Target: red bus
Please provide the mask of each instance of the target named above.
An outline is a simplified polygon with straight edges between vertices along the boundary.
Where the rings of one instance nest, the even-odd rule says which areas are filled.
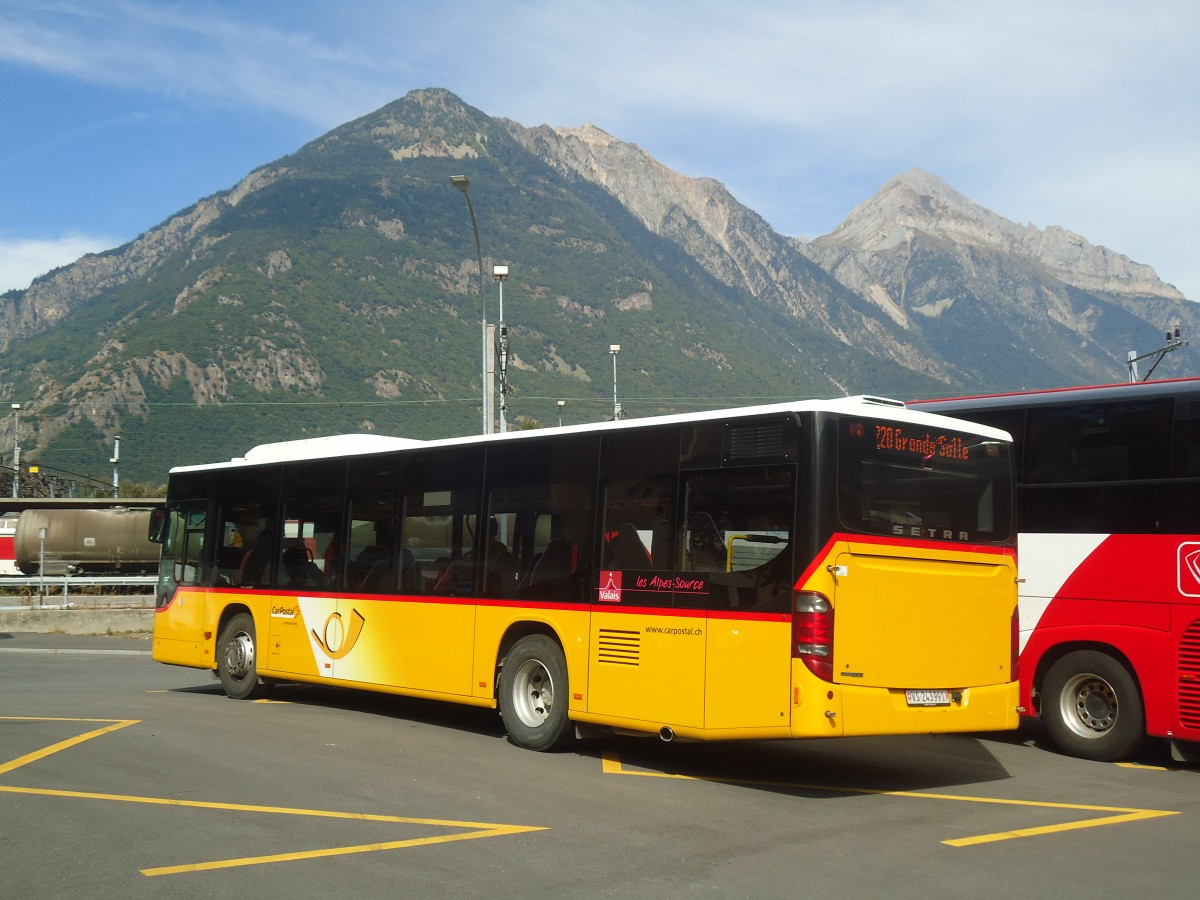
[[[15,561],[14,538],[16,529],[17,513],[6,512],[0,515],[0,575],[15,575],[20,574]]]
[[[1039,716],[1053,742],[1067,754],[1109,762],[1134,755],[1146,736],[1167,738],[1175,760],[1200,760],[1200,378],[1170,380],[912,402],[911,406],[995,426],[1012,433],[1017,455],[1021,647],[1020,668],[1021,704],[1026,715]]]

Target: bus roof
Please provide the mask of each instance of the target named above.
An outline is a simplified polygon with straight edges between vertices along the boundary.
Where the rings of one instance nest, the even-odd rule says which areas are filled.
[[[910,400],[907,404],[910,408],[937,404],[958,403],[978,409],[1020,407],[1127,398],[1144,399],[1148,398],[1171,397],[1185,393],[1200,392],[1200,377],[1186,377],[1144,382],[1095,385],[929,399]]]
[[[255,466],[269,463],[306,461],[363,455],[408,449],[457,446],[475,443],[519,440],[542,436],[590,433],[597,431],[619,430],[795,412],[818,411],[869,416],[969,432],[991,439],[1012,440],[1007,432],[987,426],[955,420],[940,414],[910,409],[901,401],[864,395],[824,400],[814,399],[773,404],[528,430],[488,435],[473,435],[425,441],[407,438],[368,434],[349,434],[271,443],[256,446],[241,457],[235,457],[226,462],[172,467],[170,473],[176,473]]]

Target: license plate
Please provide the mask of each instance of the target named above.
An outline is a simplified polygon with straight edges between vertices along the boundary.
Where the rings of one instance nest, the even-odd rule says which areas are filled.
[[[907,706],[929,707],[934,706],[950,706],[950,694],[948,690],[942,689],[934,690],[905,690]]]

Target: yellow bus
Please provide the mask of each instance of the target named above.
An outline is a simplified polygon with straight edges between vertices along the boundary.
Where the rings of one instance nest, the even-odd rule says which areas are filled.
[[[278,681],[319,683],[498,708],[511,742],[533,750],[563,749],[577,736],[613,729],[700,740],[801,738],[1013,729],[1017,724],[1017,602],[1009,435],[1000,430],[907,409],[895,402],[860,396],[438,441],[350,435],[262,445],[229,462],[172,469],[166,504],[150,525],[163,550],[153,641],[156,661],[214,671],[230,698],[257,697]]]

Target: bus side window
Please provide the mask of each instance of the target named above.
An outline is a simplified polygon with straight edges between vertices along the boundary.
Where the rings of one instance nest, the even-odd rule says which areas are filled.
[[[173,578],[177,584],[205,584],[204,550],[207,519],[207,502],[198,502],[194,504],[184,504],[173,511],[169,542],[164,549],[164,556],[173,561]]]
[[[404,550],[412,555],[414,570],[408,576],[411,583],[418,585],[419,592],[446,596],[475,597],[478,591],[478,555],[487,536],[478,534],[478,516],[484,452],[481,447],[457,447],[416,453],[407,458],[401,477],[402,515],[400,536],[401,562],[405,563]]]
[[[599,440],[591,434],[553,440],[531,439],[516,445],[498,445],[487,450],[485,511],[489,529],[495,536],[484,545],[485,592],[490,596],[581,602],[585,599],[585,586],[591,572],[590,553]]]
[[[341,560],[332,551],[343,529],[346,471],[346,463],[338,461],[284,467],[283,478],[284,503],[277,531],[282,538],[279,556],[276,561],[274,585],[278,587],[336,590],[341,584]]]
[[[367,459],[351,461],[349,479],[350,514],[348,535],[341,540],[334,540],[326,550],[325,570],[333,575],[345,559],[346,586],[349,590],[367,593],[395,593],[399,579],[410,567],[404,565],[398,555],[399,546],[396,519],[399,502],[399,464],[394,460],[376,461]],[[411,580],[398,588],[404,593],[416,593],[415,581]]]
[[[686,472],[682,487],[684,511],[680,542],[683,570],[705,575],[709,604],[714,608],[785,609],[789,601],[792,552],[792,517],[794,498],[794,468],[787,466]]]
[[[678,478],[680,435],[679,429],[667,428],[653,434],[630,433],[609,435],[604,438],[601,476],[604,489],[602,567],[626,571],[653,571],[668,572],[676,569],[676,486]],[[669,603],[669,593],[658,598]]]

